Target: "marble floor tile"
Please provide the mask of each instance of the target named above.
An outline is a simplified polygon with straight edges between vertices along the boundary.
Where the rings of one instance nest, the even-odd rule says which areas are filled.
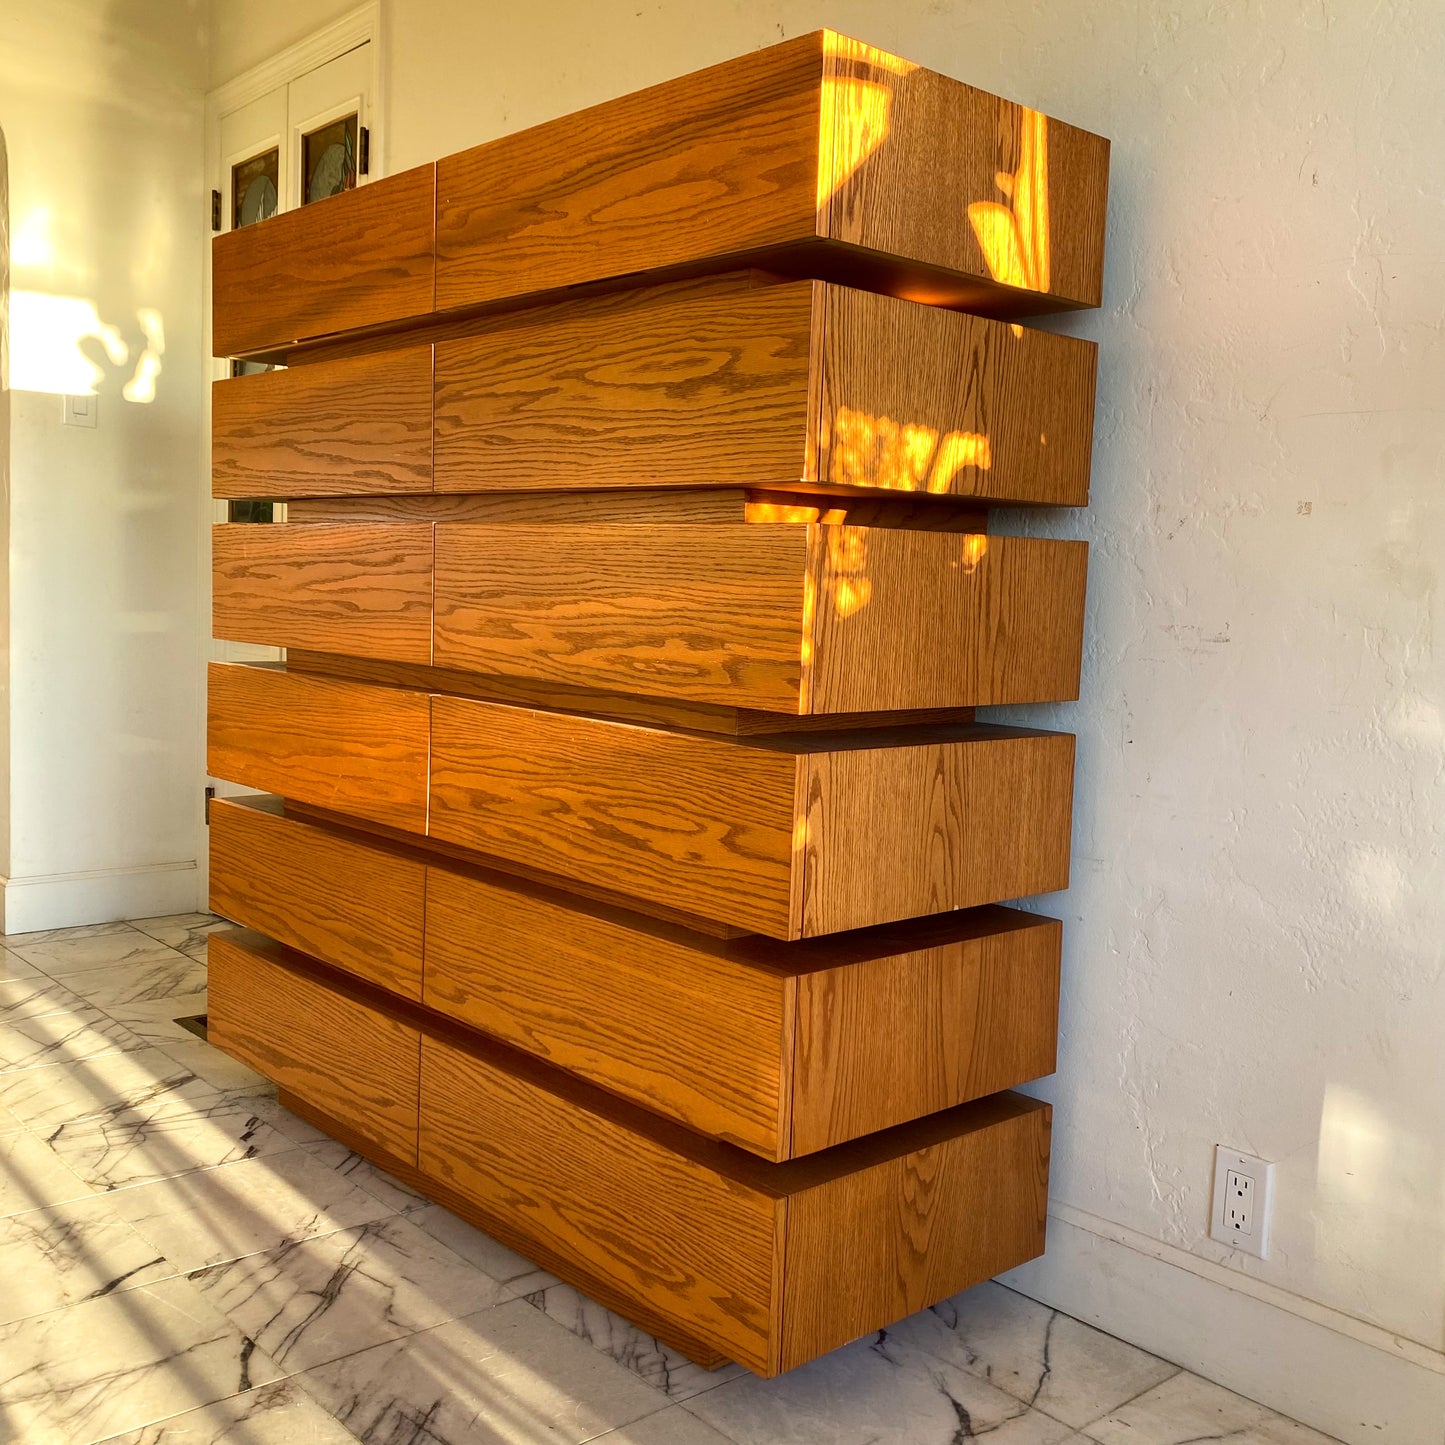
[[[171,1057],[152,1048],[98,1056],[78,1063],[0,1074],[0,1105],[29,1127],[43,1132],[64,1123],[148,1108],[178,1100],[196,1102],[215,1099],[217,1091]]]
[[[22,1130],[0,1135],[0,1218],[45,1206],[88,1196],[93,1192],[90,1186],[75,1174],[47,1142],[30,1132]]]
[[[657,1411],[661,1396],[519,1299],[306,1372],[297,1378],[365,1445],[389,1445],[401,1441],[441,1445],[513,1445],[543,1441],[576,1445]]]
[[[281,1371],[181,1278],[175,1278],[0,1326],[0,1415],[15,1439],[29,1445],[82,1445],[137,1428],[276,1380]]]
[[[132,933],[135,931],[130,923],[123,921],[109,923],[67,927],[0,936],[6,948],[23,947],[73,939]]]
[[[1186,1442],[1227,1438],[1231,1445],[1338,1445],[1333,1439],[1184,1370],[1169,1380],[1085,1427],[1084,1434],[1102,1445],[1182,1445]]]
[[[501,1285],[400,1216],[392,1216],[196,1271],[189,1276],[210,1302],[288,1371],[308,1369],[487,1308],[498,1302]]]
[[[356,1445],[356,1437],[295,1382],[283,1380],[175,1416],[142,1429],[110,1437],[103,1445]]]
[[[296,1143],[266,1123],[250,1105],[256,1101],[215,1096],[197,1103],[182,1101],[57,1126],[45,1135],[49,1145],[71,1171],[97,1192],[118,1190],[293,1149]]]
[[[397,1211],[406,1212],[429,1206],[428,1199],[333,1138],[324,1139],[303,1145],[307,1152]]]
[[[219,1049],[194,1036],[188,1035],[181,1039],[169,1040],[159,1046],[170,1057],[215,1089],[235,1093],[261,1090],[274,1092],[274,1085],[262,1075],[230,1057]]]
[[[152,1283],[176,1274],[177,1270],[115,1213],[107,1199],[93,1195],[0,1218],[0,1325]]]
[[[181,951],[204,958],[204,948],[211,933],[232,930],[236,925],[215,915],[207,913],[190,913],[134,921],[135,928],[155,939]]]
[[[68,974],[88,971],[107,965],[123,966],[174,961],[177,951],[128,927],[124,932],[109,932],[35,942],[11,940],[6,946],[53,977],[63,978]]]
[[[980,1378],[914,1347],[896,1344],[884,1330],[771,1380],[747,1375],[689,1399],[683,1406],[739,1445],[874,1445],[877,1441],[911,1445],[947,1445],[987,1434],[991,1445],[1058,1445],[1072,1433],[1070,1427],[1028,1406]]]
[[[96,1009],[79,1008],[64,1012],[20,1016],[0,1025],[0,1073],[74,1064],[102,1055],[137,1050],[144,1043],[123,1026]]]
[[[505,1286],[504,1297],[511,1299],[534,1293],[558,1282],[555,1277],[489,1235],[473,1227],[440,1206],[432,1204],[409,1212],[409,1220],[435,1237],[453,1251]]]
[[[207,995],[204,989],[198,992],[183,993],[157,1000],[102,1005],[103,1011],[137,1037],[156,1047],[164,1049],[171,1044],[203,1043],[187,1028],[176,1021],[180,1018],[189,1018],[206,1013]]]
[[[299,1240],[380,1219],[394,1212],[390,1207],[298,1149],[118,1190],[109,1196],[117,1210],[180,1269],[188,1272]]]
[[[983,1378],[1018,1399],[1072,1425],[1081,1427],[1175,1374],[1179,1368],[1000,1285],[989,1281],[898,1324],[889,1331],[895,1342],[919,1348]]]
[[[594,1438],[590,1445],[732,1445],[727,1438],[678,1404]]]
[[[317,1142],[336,1143],[329,1135],[309,1123],[279,1103],[273,1093],[263,1094],[258,1093],[245,1095],[245,1101],[266,1124],[296,1142],[301,1144]]]
[[[699,1366],[634,1325],[564,1283],[557,1283],[525,1295],[526,1302],[540,1309],[559,1324],[623,1366],[672,1400],[683,1400],[746,1373],[743,1367],[730,1363],[713,1372]]]
[[[14,1018],[60,1012],[84,1006],[84,1001],[65,985],[37,971],[28,977],[0,980],[0,1023],[7,1022]]]
[[[113,1006],[162,1002],[177,995],[197,993],[204,990],[206,981],[205,966],[174,950],[168,957],[127,964],[111,964],[64,974],[64,984],[92,1005],[109,1012]]]
[[[43,971],[6,948],[0,948],[0,981],[30,978],[43,975]]]

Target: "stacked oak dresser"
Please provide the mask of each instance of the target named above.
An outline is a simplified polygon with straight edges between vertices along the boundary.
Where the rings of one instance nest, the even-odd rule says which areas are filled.
[[[219,497],[286,501],[284,524],[218,526],[213,547],[215,636],[287,648],[285,665],[214,664],[209,681],[209,771],[260,793],[211,808],[212,907],[244,927],[211,942],[210,1039],[278,1082],[291,1108],[697,1360],[778,1373],[1035,1255],[1043,1248],[1050,1110],[1010,1088],[1053,1069],[1060,925],[998,903],[1067,885],[1074,740],[1065,734],[975,723],[973,708],[1077,696],[1085,573],[1084,544],[989,533],[988,506],[1086,503],[1096,357],[1088,342],[1020,327],[1014,317],[1099,304],[1107,142],[826,31],[596,107],[218,238],[214,251],[215,351],[287,366],[215,385],[214,490]]]

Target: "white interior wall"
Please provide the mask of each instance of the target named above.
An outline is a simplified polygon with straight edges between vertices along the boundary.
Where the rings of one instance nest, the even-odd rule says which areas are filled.
[[[1057,1102],[1050,1253],[1013,1283],[1354,1441],[1445,1439],[1445,862],[1445,665],[1442,661],[1445,206],[1439,160],[1445,153],[1445,7],[1396,1],[1222,6],[1201,0],[1106,6],[1079,0],[737,0],[709,5],[588,0],[480,6],[460,0],[385,0],[387,166],[399,169],[826,23],[1114,139],[1105,308],[1055,324],[1101,343],[1093,505],[1086,515],[999,518],[1001,528],[1048,530],[1093,541],[1087,664],[1081,703],[1025,714],[1079,734],[1074,888],[1039,905],[1067,920],[1060,1071],[1039,1089]],[[1216,1141],[1279,1161],[1271,1259],[1238,1257],[1205,1237]],[[213,85],[349,8],[292,0],[216,0]]]
[[[9,932],[197,907],[196,833],[200,780],[196,655],[203,386],[201,271],[207,219],[201,185],[206,9],[204,0],[9,0],[0,11],[0,122],[9,152],[11,251],[9,570],[9,851],[3,922]],[[61,393],[93,390],[99,405],[95,430],[61,426]]]

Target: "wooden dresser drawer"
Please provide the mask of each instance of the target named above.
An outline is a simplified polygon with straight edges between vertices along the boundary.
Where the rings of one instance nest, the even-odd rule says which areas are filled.
[[[224,640],[329,651],[363,658],[429,664],[432,644],[433,528],[428,522],[354,525],[223,524],[213,528],[213,635]]]
[[[776,1161],[802,1155],[1042,1076],[1054,1070],[1060,926],[1053,920],[1002,908],[987,908],[790,945],[752,937],[726,943],[519,882],[432,867],[427,870],[425,1004],[703,1133]]]
[[[417,1148],[419,1030],[349,995],[338,985],[294,970],[305,963],[274,942],[252,933],[215,934],[209,947],[208,1041],[340,1122],[358,1130],[393,1155],[414,1163]]]
[[[216,381],[212,388],[212,493],[218,497],[269,498],[428,492],[432,490],[432,347],[424,345]]]
[[[210,905],[214,912],[407,998],[421,1000],[426,882],[426,866],[421,860],[341,832],[317,827],[282,815],[279,799],[249,798],[244,800],[214,799],[209,807]]]
[[[771,1165],[726,1145],[712,1143],[509,1052],[481,1051],[425,1034],[422,1045],[419,1167],[471,1207],[468,1212],[501,1238],[651,1330],[697,1355],[735,1359],[761,1375],[774,1375],[1039,1254],[1044,1244],[1049,1107],[1015,1094],[1000,1094],[796,1161]]]
[[[426,694],[300,675],[272,667],[214,663],[209,667],[207,770],[213,777],[419,834],[426,830],[429,706]]]
[[[521,489],[827,485],[999,501],[1083,505],[1088,497],[1096,348],[1090,342],[825,283],[764,283],[744,274],[577,300],[477,322],[475,333],[438,342],[436,350],[436,489],[445,492]]]
[[[433,309],[435,266],[435,164],[427,164],[218,236],[212,242],[213,350],[217,356],[282,353],[292,343],[337,332],[424,316]]]
[[[436,306],[463,306],[657,268],[700,266],[723,256],[755,256],[834,280],[848,275],[875,289],[1006,317],[1099,304],[1108,142],[831,32],[816,32],[482,145],[438,162]]]
[[[523,865],[784,940],[806,937],[1058,889],[1067,886],[1073,753],[1071,735],[977,725],[940,729],[897,728],[852,734],[801,734],[728,741],[447,696],[432,701],[430,836]]]
[[[554,525],[442,523],[436,528],[435,663],[444,666],[647,695],[802,714],[955,708],[1076,698],[1078,694],[1087,550],[1082,542],[887,528],[774,522],[731,525]]]

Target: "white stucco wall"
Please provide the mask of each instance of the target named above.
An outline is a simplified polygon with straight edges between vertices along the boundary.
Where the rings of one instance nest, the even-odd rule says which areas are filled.
[[[202,465],[201,271],[206,237],[201,181],[206,10],[201,0],[8,0],[0,9],[0,121],[9,155],[11,251],[9,582],[5,622],[9,659],[9,856],[4,865],[4,927],[13,931],[194,908],[197,902],[196,837],[201,781],[198,747],[199,514],[206,487]],[[94,430],[61,426],[62,392],[95,390],[99,422]]]
[[[1105,308],[1057,324],[1101,344],[1093,505],[1086,515],[999,516],[999,530],[1048,530],[1093,541],[1087,664],[1081,703],[1023,714],[1079,734],[1074,888],[1037,905],[1067,920],[1061,1069],[1039,1089],[1057,1102],[1050,1256],[1014,1278],[1023,1287],[1352,1439],[1445,1439],[1445,611],[1441,587],[1445,542],[1445,7],[1435,1],[1089,4],[1081,0],[732,0],[728,3],[544,0],[521,6],[390,0],[385,10],[386,152],[395,170],[826,23],[1111,137],[1114,145]],[[1220,1141],[1279,1161],[1271,1259],[1236,1256],[1206,1239],[1213,1146]],[[287,0],[218,0],[212,78],[218,82],[349,7]]]

